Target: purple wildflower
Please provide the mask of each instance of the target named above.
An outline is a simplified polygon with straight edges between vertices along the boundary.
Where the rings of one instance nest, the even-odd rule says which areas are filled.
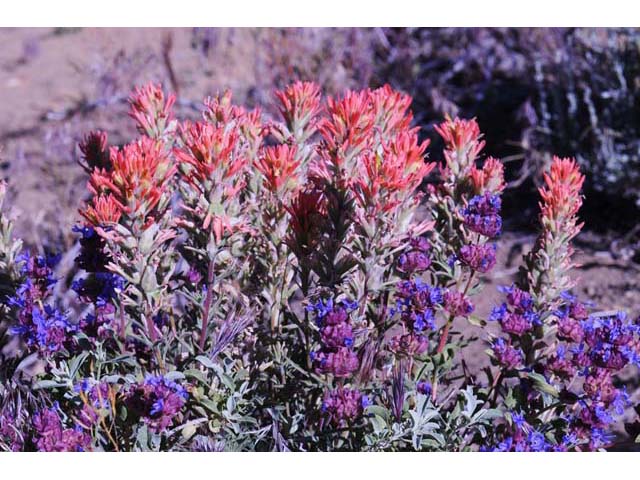
[[[492,346],[492,350],[497,363],[508,369],[514,369],[521,366],[524,358],[521,350],[517,349],[504,339],[502,338],[496,338]]]
[[[472,198],[467,206],[463,211],[464,224],[471,230],[487,237],[492,238],[500,235],[502,227],[502,220],[500,216],[501,202],[500,196],[486,192],[484,195],[479,195]]]
[[[109,383],[103,382],[91,384],[89,380],[85,379],[73,389],[81,395],[83,402],[83,406],[79,416],[80,420],[87,426],[92,426],[98,423],[101,417],[105,413],[112,413],[111,396]]]
[[[431,395],[432,390],[432,386],[430,382],[426,381],[419,381],[416,387],[417,392],[424,395],[429,396]]]
[[[24,445],[24,439],[22,435],[22,430],[18,424],[18,421],[15,415],[9,412],[0,412],[0,445],[5,445],[11,451],[17,452],[22,450]]]
[[[410,356],[423,353],[428,346],[428,340],[424,335],[424,331],[436,329],[436,310],[442,307],[444,300],[444,295],[441,288],[430,286],[417,278],[412,280],[403,281],[398,285],[396,293],[396,308],[392,309],[392,314],[399,314],[402,325],[402,331],[393,336],[390,341],[390,347],[392,351]]]
[[[91,438],[88,434],[84,433],[81,427],[71,428],[65,428],[55,408],[41,410],[34,415],[33,422],[33,426],[35,431],[34,440],[35,445],[38,451],[51,452],[74,452],[91,450]]]
[[[533,301],[530,294],[513,286],[511,287],[502,287],[501,291],[506,292],[507,302],[493,309],[489,318],[490,320],[499,322],[504,332],[518,336],[528,332],[541,323],[540,316],[534,309]]]
[[[636,362],[640,345],[636,336],[640,333],[640,326],[628,321],[623,311],[611,316],[592,316],[583,322],[584,341],[589,348],[589,355],[594,364],[607,369],[616,370],[624,368],[627,364]]]
[[[316,314],[316,323],[320,329],[321,351],[311,353],[312,359],[318,371],[327,374],[332,374],[337,377],[344,378],[349,376],[359,368],[359,360],[357,354],[353,351],[354,343],[354,334],[350,322],[349,313],[357,308],[357,303],[346,301],[335,304],[332,298],[325,301],[320,300],[306,309]]]
[[[409,275],[427,270],[431,264],[431,259],[429,255],[431,246],[425,238],[420,237],[411,239],[409,249],[398,258],[398,268],[400,271]]]
[[[182,386],[161,376],[147,376],[142,384],[137,384],[132,386],[126,396],[126,402],[130,410],[144,420],[153,431],[160,432],[166,430],[173,422],[188,399],[188,393]]]
[[[469,245],[464,245],[460,250],[460,260],[471,269],[483,273],[487,273],[495,266],[496,260],[496,248],[495,244],[471,244]]]
[[[364,408],[369,405],[369,399],[357,390],[340,387],[334,390],[326,392],[324,398],[322,405],[322,412],[329,423],[336,427],[344,426],[352,422],[362,415]]]
[[[474,306],[467,296],[460,292],[450,290],[444,293],[444,309],[455,317],[468,317],[474,310]]]
[[[99,272],[77,280],[72,283],[72,289],[80,296],[90,301],[94,302],[98,306],[103,306],[115,298],[121,292],[124,287],[124,279],[118,275],[108,272]]]
[[[359,365],[359,360],[357,354],[347,347],[343,347],[332,351],[328,351],[312,352],[312,359],[318,371],[327,374],[332,374],[337,377],[341,378],[348,377],[358,369]]]

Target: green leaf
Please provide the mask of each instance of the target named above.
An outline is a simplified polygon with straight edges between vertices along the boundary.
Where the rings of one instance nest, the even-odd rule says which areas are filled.
[[[69,376],[73,379],[76,375],[85,359],[89,356],[89,352],[84,352],[79,355],[71,360],[69,364]]]
[[[370,417],[370,421],[372,425],[374,433],[379,434],[385,431],[387,427],[387,424],[383,418],[377,415],[373,415]]]
[[[204,366],[211,369],[215,369],[216,365],[209,357],[202,355],[196,356],[196,360],[202,364]]]
[[[165,378],[172,381],[181,380],[185,378],[185,374],[181,372],[177,371],[169,371],[165,376]]]
[[[34,384],[34,389],[49,389],[62,387],[66,387],[69,385],[66,383],[61,383],[57,381],[53,380],[40,380]]]
[[[190,377],[193,378],[206,385],[208,385],[209,381],[206,376],[202,371],[194,369],[190,369],[183,372],[186,377]]]
[[[467,320],[472,325],[480,327],[483,327],[487,325],[487,322],[482,318],[476,315],[470,315]]]
[[[526,376],[533,381],[535,389],[541,392],[557,397],[560,396],[558,392],[553,386],[548,383],[543,375],[533,372],[529,372]]]
[[[383,421],[388,422],[390,417],[390,412],[385,408],[381,406],[377,405],[371,405],[366,408],[366,413],[379,416]]]

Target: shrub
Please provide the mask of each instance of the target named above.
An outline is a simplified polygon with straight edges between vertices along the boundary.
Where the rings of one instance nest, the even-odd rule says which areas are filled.
[[[498,337],[474,311],[473,298],[481,291],[483,276],[495,266],[496,243],[502,228],[503,164],[482,154],[484,143],[476,120],[448,119],[436,128],[445,143],[443,163],[424,161],[428,142],[420,142],[409,108],[412,98],[386,86],[323,99],[318,85],[296,82],[275,94],[280,122],[233,104],[230,92],[205,100],[201,121],[179,121],[171,112],[175,98],[153,84],[135,90],[130,105],[140,136],[123,147],[109,147],[107,134],[93,131],[81,142],[90,198],[80,211],[83,220],[73,229],[79,237],[78,272],[71,285],[82,307],[69,310],[57,294],[56,259],[28,255],[11,236],[12,221],[2,216],[2,307],[7,319],[1,338],[8,356],[1,361],[0,447],[9,450],[480,450],[591,450],[612,445],[609,424],[627,407],[626,393],[614,384],[615,372],[638,361],[639,327],[620,313],[596,313],[570,295],[571,241],[581,227],[577,219],[583,178],[573,160],[555,158],[541,190],[541,233],[533,250],[526,256],[519,283],[504,290],[507,300],[489,316],[503,331]],[[488,342],[495,368],[471,373],[460,361],[462,350],[479,341]],[[480,340],[455,327],[462,322],[486,327]],[[25,368],[32,357],[38,358],[36,368]]]

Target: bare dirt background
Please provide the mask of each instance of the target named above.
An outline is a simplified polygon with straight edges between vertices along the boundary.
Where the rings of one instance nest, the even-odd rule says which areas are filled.
[[[267,103],[272,88],[299,76],[312,76],[329,94],[350,87],[363,87],[369,84],[373,54],[359,30],[335,33],[318,28],[303,35],[256,29],[207,30],[142,28],[138,29],[52,29],[0,29],[0,142],[1,174],[10,184],[9,204],[19,217],[16,232],[30,247],[41,251],[70,249],[76,241],[70,227],[78,220],[77,208],[84,195],[86,176],[77,163],[77,141],[90,130],[96,128],[108,131],[111,145],[121,143],[133,135],[133,122],[127,117],[126,99],[134,85],[154,80],[179,93],[178,115],[197,116],[199,102],[208,95],[231,87],[237,102],[252,105]],[[576,240],[577,261],[582,265],[574,273],[581,281],[576,293],[595,302],[604,309],[624,309],[636,317],[640,312],[640,268],[632,259],[635,253],[627,248],[623,234],[604,232],[586,219],[585,229]],[[477,313],[486,313],[498,300],[497,286],[511,283],[522,256],[532,246],[537,209],[531,206],[523,210],[512,209],[505,219],[505,233],[500,240],[498,265],[489,278],[486,290],[478,300]],[[467,352],[467,362],[481,364],[487,358],[479,350]],[[638,372],[628,372],[627,379],[632,390],[638,389]],[[431,158],[438,159],[438,151],[432,150]]]

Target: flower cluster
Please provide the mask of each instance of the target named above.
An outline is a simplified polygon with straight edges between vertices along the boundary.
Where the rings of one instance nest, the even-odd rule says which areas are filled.
[[[371,404],[367,396],[362,394],[360,391],[342,387],[338,387],[337,389],[326,392],[323,400],[321,409],[327,422],[337,427],[343,427],[349,424],[354,420],[362,416],[363,410]]]
[[[154,376],[148,375],[142,383],[133,385],[127,393],[125,401],[131,412],[143,419],[153,431],[159,432],[164,430],[175,422],[177,416],[185,404],[189,396],[184,387],[162,376]]]
[[[311,353],[312,359],[319,373],[330,374],[338,378],[350,377],[359,368],[359,360],[354,348],[354,333],[350,321],[349,315],[358,305],[350,302],[343,302],[336,304],[332,298],[325,301],[321,300],[307,307],[309,311],[314,313],[316,324],[320,331],[320,339],[322,347],[320,351]]]
[[[327,216],[327,201],[321,189],[310,187],[299,190],[287,208],[290,217],[286,242],[289,247],[298,259],[301,265],[312,266],[318,253]]]
[[[86,379],[75,386],[75,390],[79,395],[82,401],[83,405],[78,417],[81,424],[87,429],[98,424],[101,419],[109,414],[113,414],[115,405],[115,398],[114,391],[107,382],[92,383]]]
[[[130,116],[136,121],[139,132],[152,138],[160,138],[167,134],[172,132],[175,127],[175,123],[173,120],[172,107],[176,100],[175,95],[170,94],[166,97],[160,85],[151,83],[144,86],[136,88],[129,101],[131,106]]]
[[[289,132],[294,138],[297,144],[302,144],[314,134],[317,128],[318,120],[318,115],[320,111],[320,90],[319,86],[311,82],[302,82],[298,81],[275,94],[280,104],[279,109],[281,115]]]
[[[515,286],[509,287],[501,287],[500,290],[506,294],[506,301],[499,306],[493,309],[489,318],[490,320],[499,322],[503,332],[511,335],[520,336],[530,331],[536,326],[542,325],[539,313],[535,310],[533,299],[531,295]]]
[[[70,322],[65,314],[49,303],[51,299],[52,290],[57,281],[53,276],[52,267],[55,259],[36,256],[24,255],[23,260],[22,273],[24,280],[17,290],[15,295],[8,300],[8,304],[18,310],[17,319],[17,324],[11,328],[11,332],[23,339],[28,347],[47,355],[53,354],[64,348],[71,332],[75,331],[76,326]]]
[[[457,118],[452,120],[450,119],[434,127],[445,142],[446,146],[444,153],[445,158],[444,177],[451,176],[458,178],[463,178],[468,176],[472,170],[477,171],[475,164],[476,159],[484,147],[485,143],[481,138],[482,136],[478,125],[475,119],[469,120]]]
[[[501,232],[502,226],[502,220],[500,216],[501,204],[501,197],[495,194],[485,193],[486,194],[474,196],[469,202],[468,206],[463,210],[464,224],[472,231],[491,238],[497,237]]]
[[[20,428],[16,421],[16,415],[9,412],[2,412],[0,415],[0,446],[2,446],[9,451],[17,452],[22,450],[24,446],[24,439]]]
[[[168,207],[170,180],[177,169],[169,157],[162,143],[147,137],[142,137],[138,141],[124,146],[121,150],[114,147],[110,150],[110,160],[111,170],[96,169],[92,172],[89,185],[90,190],[94,197],[82,215],[94,226],[109,225],[118,221],[121,215],[144,220],[146,225],[153,222]]]
[[[481,170],[474,165],[469,172],[469,179],[473,192],[477,195],[496,194],[501,192],[505,189],[504,176],[504,166],[502,162],[492,157],[488,157],[485,161]]]
[[[487,242],[500,235],[502,229],[501,206],[501,193],[504,188],[504,173],[502,163],[494,158],[487,158],[480,169],[476,164],[485,145],[476,120],[449,119],[435,128],[445,142],[444,163],[439,170],[443,182],[429,187],[435,209],[436,233],[433,240],[440,254],[439,262],[453,268],[459,261],[467,272],[468,277],[472,280],[476,273],[487,274],[495,265],[496,246]]]
[[[285,144],[276,146],[264,148],[261,156],[255,165],[257,170],[263,175],[267,189],[271,192],[282,197],[287,189],[297,186],[299,181],[297,177],[297,171],[300,166],[300,161],[297,157],[297,148]]]
[[[498,336],[494,341],[491,346],[494,359],[496,360],[499,365],[507,369],[513,369],[521,366],[524,358],[522,351],[512,346],[510,341]]]
[[[521,380],[515,389],[527,402],[525,410],[527,421],[513,414],[514,420],[520,418],[512,432],[506,432],[498,450],[593,450],[605,447],[611,442],[606,433],[617,416],[621,415],[630,402],[626,390],[615,387],[612,374],[631,364],[639,364],[640,324],[629,320],[624,313],[593,313],[590,307],[565,291],[559,291],[560,286],[572,284],[567,274],[571,264],[571,240],[580,229],[576,215],[581,202],[579,193],[583,178],[573,161],[555,158],[545,180],[545,186],[540,190],[542,231],[531,253],[527,257],[520,285],[502,289],[507,301],[493,310],[490,319],[498,322],[509,339],[497,338],[492,345],[493,357],[507,375],[514,374]],[[558,391],[574,397],[573,407],[565,410],[562,406],[550,409],[545,405],[544,394],[559,395]]]
[[[459,260],[474,272],[485,273],[489,272],[496,264],[496,244],[470,244],[462,246],[459,253]]]
[[[109,257],[105,251],[105,241],[92,226],[75,226],[73,231],[80,234],[80,253],[75,261],[78,266],[86,271],[86,275],[73,281],[71,287],[83,301],[93,305],[93,310],[80,320],[78,325],[81,331],[90,338],[100,338],[104,339],[110,337],[115,329],[113,324],[115,309],[115,303],[118,296],[125,288],[125,281],[120,275],[112,273],[107,270],[107,262]]]
[[[216,242],[220,243],[225,235],[230,235],[244,228],[244,224],[239,194],[247,185],[246,174],[257,151],[262,138],[262,129],[259,110],[249,111],[231,104],[231,94],[228,92],[223,95],[207,99],[203,119],[197,122],[184,121],[179,128],[182,146],[173,150],[178,162],[182,206],[185,213],[179,222],[188,230],[201,229],[213,235]]]
[[[410,203],[416,203],[421,196],[413,194],[423,180],[435,167],[434,163],[425,162],[424,154],[429,142],[419,142],[416,130],[409,128],[412,116],[409,110],[411,100],[409,96],[393,91],[388,85],[379,89],[349,92],[339,99],[329,98],[327,102],[327,116],[320,121],[318,128],[323,140],[323,147],[320,160],[314,167],[314,175],[328,179],[333,175],[339,186],[348,186],[366,216],[391,215],[398,212],[399,207],[408,208]]]
[[[321,351],[311,353],[312,361],[319,373],[330,374],[336,378],[343,380],[353,375],[360,365],[359,359],[355,350],[354,331],[350,321],[350,315],[357,307],[357,302],[343,301],[335,304],[333,297],[325,301],[321,299],[306,308],[313,313],[320,335]],[[369,404],[367,396],[362,394],[359,390],[345,387],[341,384],[337,388],[325,391],[321,409],[323,416],[323,421],[336,427],[340,427],[350,423],[362,415],[364,409]]]
[[[629,398],[625,390],[615,386],[612,375],[631,364],[640,365],[640,324],[629,320],[623,312],[612,314],[587,314],[586,306],[572,296],[563,295],[564,305],[554,314],[557,325],[557,343],[554,354],[547,360],[546,368],[550,375],[555,375],[558,379],[569,381],[576,373],[584,378],[583,391],[581,398],[572,414],[565,418],[575,439],[587,441],[589,449],[596,449],[607,444],[597,440],[604,438],[601,434],[615,421],[615,417],[622,415],[629,404]]]
[[[34,435],[33,441],[38,451],[49,452],[75,452],[91,450],[91,436],[84,432],[81,426],[77,426],[74,428],[65,428],[57,410],[54,406],[54,408],[42,409],[34,415],[32,422],[33,423]]]
[[[433,287],[423,282],[420,278],[400,282],[396,291],[396,308],[391,312],[399,314],[401,320],[400,331],[390,339],[390,349],[398,354],[413,356],[424,353],[428,347],[429,343],[426,333],[436,328],[435,320],[437,311],[444,304],[444,294],[442,289],[438,287]]]
[[[580,192],[584,179],[574,159],[554,157],[549,172],[544,175],[545,184],[538,190],[542,200],[540,204],[540,222],[542,230],[532,251],[526,256],[522,274],[526,279],[527,287],[540,298],[540,302],[548,304],[553,309],[552,303],[557,300],[562,292],[569,290],[574,285],[568,273],[573,266],[571,258],[573,253],[571,242],[583,226],[578,223],[577,213],[582,203]]]
[[[527,423],[522,413],[510,412],[511,422],[510,434],[492,450],[500,452],[507,452],[511,451],[520,452],[543,452],[560,450],[564,450],[563,445],[552,445],[546,438],[543,432],[537,430]],[[568,436],[563,442],[571,447],[571,440]]]
[[[422,236],[417,238],[412,238],[409,243],[409,247],[398,257],[398,268],[402,273],[407,275],[418,274],[428,269],[431,264],[431,258],[429,254],[431,246],[428,240]]]
[[[640,362],[640,325],[622,314],[598,313],[568,294],[571,242],[580,227],[577,216],[582,178],[574,161],[554,159],[540,192],[542,233],[514,285],[500,289],[505,298],[491,312],[490,349],[493,365],[483,369],[465,362],[479,330],[464,327],[488,325],[473,309],[485,275],[496,265],[496,239],[502,232],[503,163],[481,155],[484,143],[476,120],[450,119],[435,128],[445,141],[444,159],[438,172],[426,158],[427,143],[412,125],[411,98],[386,86],[324,99],[317,84],[298,82],[275,93],[279,119],[232,104],[230,92],[207,99],[200,119],[185,121],[173,118],[174,97],[153,84],[135,90],[130,109],[141,136],[120,147],[109,147],[106,133],[92,132],[79,144],[91,194],[76,228],[80,252],[64,286],[55,282],[52,261],[41,257],[17,257],[21,246],[11,238],[11,222],[0,214],[0,379],[0,450],[187,450],[232,448],[242,450],[509,450],[526,451],[585,450],[609,447],[613,423],[631,401],[617,373]],[[39,367],[27,377],[21,373],[32,358]]]

